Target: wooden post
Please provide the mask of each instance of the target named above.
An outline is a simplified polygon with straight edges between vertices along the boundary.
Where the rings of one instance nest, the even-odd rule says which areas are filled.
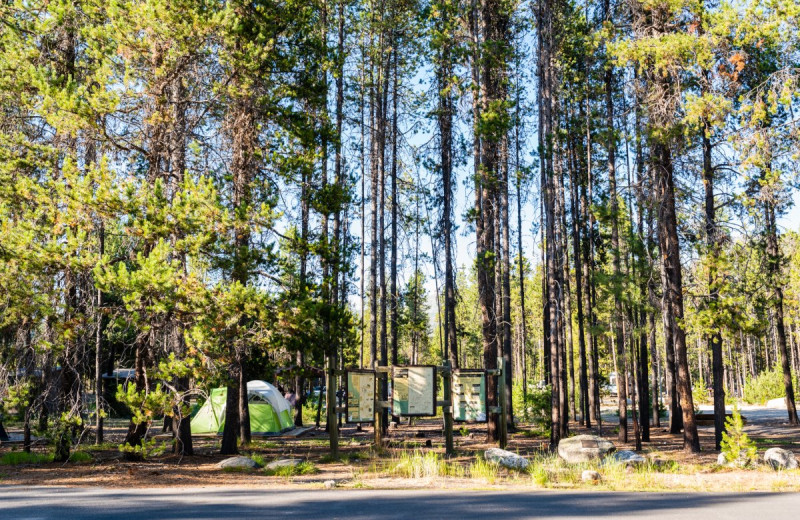
[[[501,356],[498,359],[498,365],[500,368],[498,378],[500,414],[500,429],[499,442],[500,448],[505,449],[507,444],[507,420],[506,397],[506,386],[505,375],[507,368],[506,364],[507,360]]]
[[[336,390],[335,386],[336,382],[336,367],[335,354],[328,354],[327,359],[327,424],[329,436],[331,457],[338,457],[338,428],[336,408],[337,407],[336,396]]]
[[[387,377],[387,373],[376,370],[375,392],[374,419],[374,444],[376,449],[380,450],[382,447],[382,428],[383,408],[381,400],[378,394],[379,390],[378,389],[381,383],[380,378]],[[374,365],[377,370],[377,362]]]
[[[443,410],[445,430],[446,450],[446,455],[450,456],[455,455],[453,436],[453,407],[452,384],[452,369],[450,360],[443,360],[443,367],[444,369],[442,373],[444,379],[443,383],[445,396],[443,400],[451,404],[443,406]]]

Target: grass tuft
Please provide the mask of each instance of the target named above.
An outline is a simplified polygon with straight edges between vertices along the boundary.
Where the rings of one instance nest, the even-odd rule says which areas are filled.
[[[253,461],[261,467],[264,467],[266,464],[264,457],[260,454],[256,453],[251,453],[249,456]]]
[[[295,466],[285,466],[272,469],[265,468],[264,473],[269,476],[292,477],[290,476],[308,475],[317,473],[320,471],[313,462],[308,461],[304,461]]]
[[[247,448],[252,449],[275,449],[281,447],[277,442],[271,441],[255,440],[250,442],[247,446]]]
[[[253,471],[253,469],[248,467],[225,467],[221,470],[226,473],[249,473]]]
[[[0,465],[7,465],[38,464],[52,462],[53,458],[52,454],[29,453],[22,451],[13,451],[3,455],[0,459]]]
[[[416,451],[411,452],[405,451],[398,457],[393,459],[389,469],[391,474],[414,479],[447,476],[463,476],[463,470],[460,466],[448,464],[438,453],[431,451],[426,452]]]
[[[471,478],[484,480],[492,485],[498,478],[499,474],[499,469],[498,465],[487,461],[481,457],[479,458],[471,464],[468,471]]]
[[[93,461],[93,456],[85,451],[76,451],[71,453],[69,459],[70,462],[78,463],[85,462]]]
[[[365,460],[369,460],[371,457],[370,453],[366,451],[353,451],[355,452],[340,453],[337,457],[329,453],[322,456],[318,461],[323,464],[328,463],[338,462],[347,463],[353,463]]]

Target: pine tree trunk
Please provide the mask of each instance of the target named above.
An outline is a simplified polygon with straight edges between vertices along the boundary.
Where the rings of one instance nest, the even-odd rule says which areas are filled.
[[[684,313],[682,287],[682,278],[674,190],[673,169],[670,150],[665,144],[655,143],[652,147],[655,164],[655,184],[656,200],[660,201],[658,208],[658,219],[659,237],[665,284],[664,288],[667,311],[674,321],[673,338],[677,380],[676,387],[682,411],[684,435],[684,450],[694,453],[701,451],[694,414],[694,408],[688,362],[685,334],[682,324]]]
[[[622,280],[620,256],[619,228],[618,224],[619,214],[616,180],[616,141],[614,119],[614,110],[612,84],[613,78],[613,67],[607,67],[605,75],[606,120],[608,136],[608,140],[606,145],[608,154],[608,168],[611,229],[611,246],[613,258],[614,322],[613,326],[616,356],[616,369],[618,397],[619,426],[618,441],[626,444],[628,440],[627,407],[627,396],[624,382],[627,378],[623,329],[623,317],[622,302],[620,293]]]
[[[710,122],[704,118],[703,123],[702,143],[703,167],[702,173],[705,195],[705,225],[707,253],[710,257],[708,263],[708,282],[709,300],[708,305],[712,313],[716,313],[719,300],[719,294],[717,286],[716,262],[719,254],[719,247],[717,241],[716,216],[714,197],[714,171],[712,167],[712,147],[710,138],[711,126]],[[720,329],[715,323],[711,332],[706,335],[708,347],[712,355],[712,378],[714,397],[715,449],[719,451],[725,424],[725,406],[724,373],[722,346],[722,338]]]
[[[781,256],[778,239],[774,207],[769,200],[764,205],[767,236],[767,253],[768,267],[773,293],[772,305],[777,339],[777,347],[779,352],[784,384],[788,417],[791,425],[799,425],[797,412],[791,370],[788,353],[784,317],[784,297],[781,283],[779,279]]]
[[[501,278],[502,288],[502,356],[506,361],[505,382],[506,393],[505,400],[507,419],[509,429],[514,429],[513,404],[513,374],[511,328],[510,264],[508,188],[508,138],[504,136],[501,143],[500,162],[499,169],[501,173],[501,179],[499,184],[500,194],[499,200],[500,218],[502,226],[501,242],[502,258],[502,274]]]
[[[398,303],[397,280],[398,246],[397,242],[398,224],[398,200],[397,175],[398,101],[398,52],[394,51],[393,56],[392,74],[393,78],[393,99],[391,157],[392,162],[390,175],[391,179],[391,240],[390,285],[390,317],[391,331],[390,348],[392,365],[398,365]]]
[[[445,337],[443,357],[449,359],[452,368],[459,368],[455,307],[455,278],[453,268],[453,228],[452,224],[453,214],[452,200],[453,194],[452,178],[453,162],[453,122],[454,106],[451,80],[453,63],[451,51],[452,35],[450,27],[450,5],[442,5],[441,29],[444,41],[440,46],[438,59],[437,80],[439,95],[438,117],[440,157],[443,189],[443,207],[441,219],[441,232],[444,240],[445,262],[444,333]]]

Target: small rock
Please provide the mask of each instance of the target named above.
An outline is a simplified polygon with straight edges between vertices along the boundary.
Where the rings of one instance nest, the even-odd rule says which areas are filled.
[[[230,468],[251,469],[255,469],[259,467],[259,465],[249,457],[241,456],[236,456],[224,460],[216,465],[220,468]]]
[[[776,470],[783,469],[794,469],[798,468],[798,462],[794,455],[791,451],[780,448],[769,448],[764,455],[764,461]]]
[[[599,472],[592,470],[583,470],[581,477],[582,481],[587,482],[595,483],[601,481],[601,476]]]
[[[332,489],[337,487],[337,484],[335,480],[325,480],[323,484],[326,490],[327,489]]]
[[[601,437],[592,435],[578,435],[578,436],[561,439],[558,445],[558,452],[559,456],[569,463],[577,463],[588,462],[602,457],[615,449],[613,443]]]
[[[486,450],[484,456],[487,461],[499,464],[509,469],[524,470],[529,466],[529,461],[525,458],[515,453],[497,448],[491,448]]]
[[[622,450],[608,455],[604,460],[604,464],[625,464],[628,466],[633,466],[644,463],[648,460],[641,455],[629,450]]]
[[[284,467],[295,467],[302,463],[304,459],[281,459],[272,462],[266,465],[266,469],[273,470]]]
[[[470,434],[466,437],[470,439],[474,439],[475,437],[474,433],[468,433]]]
[[[722,466],[723,465],[727,465],[727,460],[724,454],[725,453],[720,453],[717,458],[717,464]]]

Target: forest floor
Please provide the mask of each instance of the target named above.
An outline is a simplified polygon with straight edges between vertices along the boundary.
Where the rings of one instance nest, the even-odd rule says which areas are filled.
[[[328,439],[324,431],[312,430],[297,438],[268,438],[256,440],[242,452],[264,462],[286,458],[298,458],[308,461],[303,475],[269,476],[262,470],[234,472],[219,469],[216,464],[228,457],[219,455],[219,437],[194,437],[195,456],[180,457],[165,453],[152,455],[144,462],[125,462],[117,448],[126,431],[119,423],[107,429],[105,444],[97,446],[87,443],[77,448],[84,453],[82,462],[0,465],[0,485],[139,487],[186,486],[291,487],[323,488],[325,481],[336,481],[336,487],[387,489],[453,488],[458,489],[529,489],[533,488],[662,491],[800,491],[800,470],[774,471],[763,464],[751,469],[733,469],[716,465],[717,452],[713,448],[713,426],[699,427],[703,452],[698,455],[686,454],[682,448],[682,435],[669,435],[665,427],[651,427],[651,441],[643,444],[642,453],[654,462],[634,468],[598,464],[568,465],[547,450],[548,440],[540,433],[521,424],[519,431],[510,434],[507,449],[529,457],[533,462],[529,472],[509,471],[479,462],[479,455],[494,444],[485,443],[486,425],[476,424],[456,427],[456,456],[445,460],[441,419],[425,419],[408,426],[405,421],[389,430],[388,445],[381,453],[371,449],[372,429],[368,427],[359,432],[354,425],[344,425],[341,431],[339,460],[328,457]],[[748,421],[746,431],[756,443],[761,457],[766,449],[776,447],[788,448],[800,456],[800,430],[790,427],[781,414],[761,408],[749,408],[741,412]],[[572,422],[571,434],[599,433],[613,442],[618,450],[635,448],[632,434],[629,443],[618,443],[614,412],[609,408],[603,412],[607,420],[601,430],[588,431]],[[597,469],[603,477],[599,483],[585,483],[580,479],[583,469]],[[156,435],[155,449],[168,450],[169,436]],[[21,447],[7,444],[0,447],[0,457]],[[42,444],[35,449],[44,454],[46,447]]]

